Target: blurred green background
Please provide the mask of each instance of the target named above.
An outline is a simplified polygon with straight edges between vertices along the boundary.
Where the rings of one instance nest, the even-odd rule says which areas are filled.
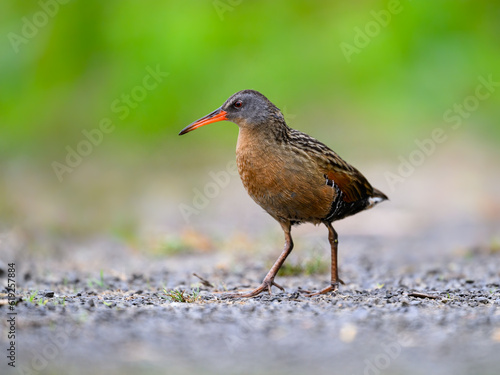
[[[384,25],[372,25],[378,13],[389,8],[386,1],[174,1],[69,1],[63,4],[48,0],[25,2],[9,0],[0,3],[0,162],[1,174],[0,223],[51,230],[55,233],[106,232],[128,233],[136,225],[132,207],[148,189],[170,187],[164,194],[174,201],[201,176],[195,172],[233,160],[238,127],[229,123],[214,124],[183,137],[176,136],[183,127],[221,105],[235,91],[251,88],[262,92],[284,111],[290,125],[323,140],[348,160],[387,160],[389,164],[415,148],[414,139],[428,137],[436,126],[450,129],[442,114],[474,93],[480,75],[500,82],[500,3],[484,1],[399,1],[400,10]],[[460,132],[495,147],[500,139],[500,94],[494,93],[465,120]],[[82,131],[96,129],[103,118],[109,118],[115,127],[71,173],[64,174],[64,180],[59,182],[51,164],[55,161],[64,163],[68,146],[74,149],[84,138]],[[369,43],[347,59],[340,46],[343,42],[354,46],[357,33],[371,27]],[[151,90],[140,89],[150,67],[169,74]],[[121,112],[116,110],[130,93],[140,96]]]

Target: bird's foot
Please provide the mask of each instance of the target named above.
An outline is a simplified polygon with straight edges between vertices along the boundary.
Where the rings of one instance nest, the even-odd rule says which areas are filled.
[[[331,285],[317,292],[314,292],[306,290],[299,290],[302,294],[303,292],[306,297],[310,297],[327,293],[337,291],[338,289],[339,284],[346,284],[341,280],[339,278],[338,282],[331,283]]]
[[[276,283],[272,280],[264,280],[261,285],[257,288],[247,293],[228,293],[223,295],[223,298],[250,298],[254,297],[267,290],[270,296],[271,295],[272,295],[271,287],[274,286],[282,290],[282,291],[286,291],[283,287]]]

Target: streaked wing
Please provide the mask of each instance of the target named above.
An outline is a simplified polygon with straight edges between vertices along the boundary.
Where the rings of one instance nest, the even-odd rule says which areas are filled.
[[[322,143],[300,131],[292,130],[290,134],[295,144],[300,144],[302,150],[310,157],[314,158],[318,166],[319,171],[324,174],[325,178],[331,181],[339,187],[343,194],[343,200],[348,203],[354,202],[365,199],[373,195],[373,188],[364,176],[355,168],[343,160],[339,155]]]

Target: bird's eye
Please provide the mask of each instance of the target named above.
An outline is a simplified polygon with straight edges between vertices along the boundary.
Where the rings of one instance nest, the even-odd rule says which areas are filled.
[[[242,107],[242,101],[238,100],[239,101],[237,101],[232,105],[236,108],[238,108]]]

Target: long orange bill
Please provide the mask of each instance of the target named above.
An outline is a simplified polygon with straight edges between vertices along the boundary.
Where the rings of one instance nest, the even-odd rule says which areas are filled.
[[[226,116],[227,112],[219,108],[211,113],[203,117],[184,128],[179,134],[180,135],[181,135],[185,134],[202,126],[215,122],[227,120]]]

